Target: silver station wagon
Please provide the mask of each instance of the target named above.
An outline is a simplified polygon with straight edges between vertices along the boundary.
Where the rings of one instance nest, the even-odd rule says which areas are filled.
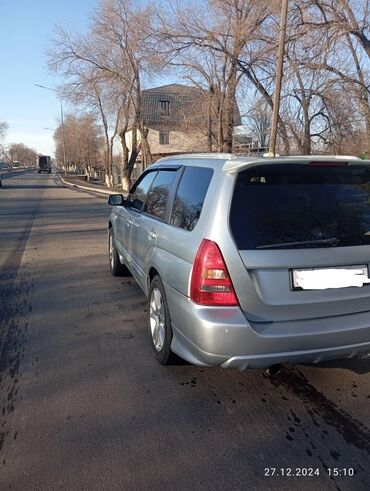
[[[114,206],[109,219],[109,258],[112,275],[118,275],[129,271],[148,298],[149,336],[156,358],[162,364],[169,364],[174,353],[194,365],[240,368],[267,367],[285,362],[314,363],[329,359],[361,356],[370,353],[370,162],[351,157],[238,158],[227,154],[193,154],[160,159],[143,173],[126,198],[121,195],[110,195],[108,203]]]

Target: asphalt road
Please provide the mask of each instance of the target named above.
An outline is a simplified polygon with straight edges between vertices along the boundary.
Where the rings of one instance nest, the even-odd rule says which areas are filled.
[[[200,489],[363,490],[370,488],[370,360],[337,362],[318,367],[287,366],[275,378],[270,378],[261,370],[239,371],[199,368],[184,364],[168,367],[157,365],[147,340],[146,300],[131,277],[113,278],[109,273],[106,246],[106,224],[109,211],[104,199],[59,186],[53,177],[28,172],[5,178],[0,196],[0,488],[18,490]],[[341,469],[342,476],[330,476],[327,470],[337,468]],[[306,469],[318,469],[319,475],[305,476]],[[356,473],[353,477],[345,476],[343,469],[351,469]]]

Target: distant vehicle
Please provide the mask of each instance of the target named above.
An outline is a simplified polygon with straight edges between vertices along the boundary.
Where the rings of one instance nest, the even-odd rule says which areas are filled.
[[[38,156],[37,159],[37,172],[40,173],[45,172],[50,174],[51,172],[51,160],[50,156]]]
[[[279,158],[238,158],[231,155],[201,154],[163,158],[149,167],[136,182],[126,199],[121,195],[111,195],[108,202],[114,206],[109,219],[109,258],[111,273],[116,276],[129,270],[148,298],[148,335],[157,360],[162,364],[168,364],[173,352],[194,365],[237,368],[268,367],[281,363],[314,363],[333,358],[350,358],[370,353],[370,162],[348,157],[310,156]]]
[[[5,162],[1,161],[0,162],[0,188],[2,185],[2,171],[7,170],[8,170],[8,166]]]

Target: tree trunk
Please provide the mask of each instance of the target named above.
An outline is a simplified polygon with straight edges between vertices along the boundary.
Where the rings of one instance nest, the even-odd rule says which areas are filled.
[[[122,150],[122,187],[124,191],[128,192],[131,186],[131,176],[141,145],[138,148],[137,139],[137,127],[135,123],[131,130],[132,136],[132,140],[131,155],[129,155],[129,150],[127,146],[126,139],[126,131],[121,131],[119,134]]]
[[[207,112],[208,110],[207,119],[207,148],[209,152],[212,152],[212,94],[211,90],[208,94],[208,103]]]
[[[364,97],[361,102],[361,105],[363,109],[364,118],[365,118],[366,135],[367,143],[366,141],[366,146],[368,158],[370,158],[370,110],[369,101],[368,97]]]
[[[138,151],[131,151],[131,155],[127,166],[123,169],[122,182],[123,189],[127,190],[128,192],[131,187],[131,175],[138,155]]]
[[[129,150],[127,146],[126,139],[126,131],[124,130],[119,133],[119,134],[122,150],[121,168],[122,182],[122,187],[124,191],[128,192],[130,188],[130,177],[127,171],[128,167],[129,155]]]
[[[223,149],[224,137],[223,122],[224,118],[223,117],[223,95],[219,95],[220,99],[217,103],[217,151],[222,153]]]
[[[369,89],[365,79],[364,73],[358,56],[356,52],[355,48],[349,35],[347,34],[346,38],[355,64],[358,77],[360,84],[359,93],[359,97],[360,107],[362,108],[365,121],[367,141],[367,149],[368,159],[370,156],[370,110]]]
[[[139,125],[139,129],[141,140],[141,150],[143,165],[143,170],[145,170],[147,166],[151,164],[153,160],[148,141],[148,137],[149,129],[144,127],[144,122],[140,120]]]
[[[235,108],[236,88],[237,84],[237,59],[234,57],[231,62],[230,73],[228,84],[226,88],[225,107],[225,130],[223,146],[223,151],[227,153],[232,153],[233,143],[234,124]]]

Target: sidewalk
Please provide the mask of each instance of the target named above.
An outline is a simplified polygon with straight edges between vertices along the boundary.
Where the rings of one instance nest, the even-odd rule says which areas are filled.
[[[55,174],[62,182],[64,184],[68,186],[80,189],[87,192],[92,192],[105,197],[110,195],[119,193],[126,194],[123,189],[119,187],[109,188],[102,183],[97,183],[87,182],[74,176],[68,175],[67,178],[59,173]]]

